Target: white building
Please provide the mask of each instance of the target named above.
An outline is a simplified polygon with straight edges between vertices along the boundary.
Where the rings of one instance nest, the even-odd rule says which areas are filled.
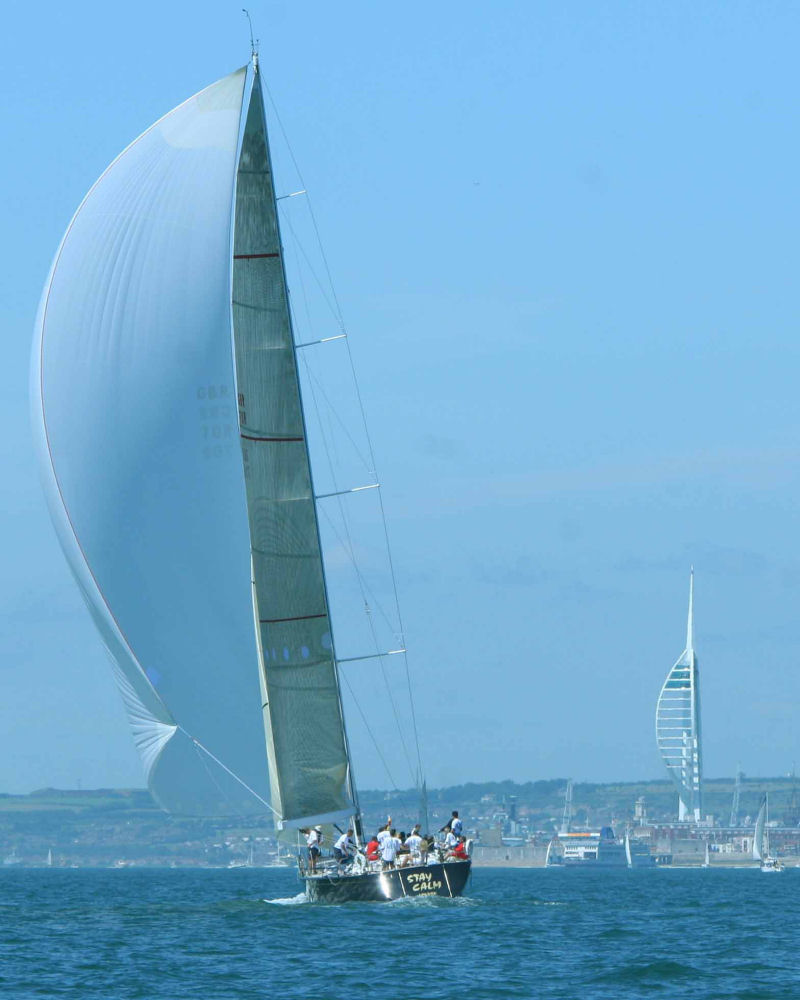
[[[686,648],[668,674],[658,699],[656,714],[656,736],[658,747],[670,776],[675,783],[679,793],[679,821],[692,820],[699,824],[702,814],[702,768],[699,678],[698,664],[693,645],[693,568],[690,575],[690,589]]]

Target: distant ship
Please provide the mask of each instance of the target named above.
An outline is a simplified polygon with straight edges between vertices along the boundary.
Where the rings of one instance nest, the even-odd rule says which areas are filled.
[[[595,831],[561,832],[553,839],[548,847],[546,862],[547,867],[611,867],[615,868],[634,867],[652,867],[655,862],[646,844],[638,843],[627,835],[622,841],[615,836],[613,828],[607,826]]]

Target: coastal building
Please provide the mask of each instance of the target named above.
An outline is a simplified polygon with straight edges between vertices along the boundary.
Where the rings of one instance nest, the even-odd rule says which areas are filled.
[[[692,821],[700,823],[702,815],[702,766],[699,679],[698,665],[693,643],[693,568],[690,574],[689,604],[686,648],[668,674],[660,693],[656,711],[656,741],[669,775],[677,787],[679,798],[679,821]]]

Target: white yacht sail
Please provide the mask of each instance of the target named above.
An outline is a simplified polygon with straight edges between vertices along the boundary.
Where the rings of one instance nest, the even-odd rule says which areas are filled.
[[[305,425],[301,400],[259,75],[257,74],[246,117],[237,177],[233,258],[233,315],[238,411],[251,544],[253,591],[269,761],[272,806],[283,826],[301,826],[347,819],[355,810],[327,599]]]
[[[278,819],[297,822],[350,816],[354,809],[291,330],[256,60],[181,104],[140,136],[108,167],[81,204],[60,246],[42,297],[34,347],[32,382],[33,413],[50,511],[67,558],[115,666],[114,670],[151,789],[167,810],[207,815],[264,812],[270,792]],[[268,720],[269,768],[266,761],[262,704]]]
[[[753,841],[752,853],[754,860],[761,861],[765,859],[769,853],[768,844],[766,840],[767,835],[767,796],[765,795],[761,802],[755,825]]]

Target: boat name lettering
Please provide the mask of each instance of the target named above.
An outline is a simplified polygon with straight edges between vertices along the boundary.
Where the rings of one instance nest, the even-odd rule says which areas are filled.
[[[434,880],[431,872],[422,872],[420,873],[410,873],[405,877],[412,891],[420,893],[434,891],[442,887],[442,882],[439,880]]]

